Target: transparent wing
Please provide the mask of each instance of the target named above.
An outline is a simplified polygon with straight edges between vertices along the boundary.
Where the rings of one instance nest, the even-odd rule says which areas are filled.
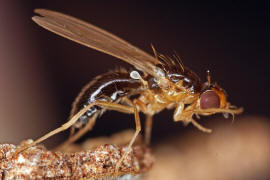
[[[155,77],[159,77],[155,72],[155,64],[157,60],[152,56],[143,51],[118,37],[104,30],[83,21],[67,15],[60,13],[48,10],[42,9],[36,9],[35,12],[42,16],[34,16],[32,19],[39,25],[46,29],[66,38],[86,46],[116,57],[134,66],[138,69],[142,71]]]

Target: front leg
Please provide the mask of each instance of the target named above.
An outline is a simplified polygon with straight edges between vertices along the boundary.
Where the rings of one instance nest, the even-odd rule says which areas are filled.
[[[174,112],[174,116],[173,117],[175,122],[181,121],[186,125],[191,122],[192,124],[200,130],[207,133],[211,133],[212,131],[213,130],[204,127],[197,122],[192,118],[193,114],[195,114],[194,109],[196,104],[192,104],[185,108],[185,104],[183,103],[179,103],[176,108]]]

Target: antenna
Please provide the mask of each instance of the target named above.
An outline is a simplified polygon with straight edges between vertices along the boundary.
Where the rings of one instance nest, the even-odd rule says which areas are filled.
[[[211,81],[210,70],[205,71],[207,72],[207,77],[208,85],[210,86],[211,85]]]

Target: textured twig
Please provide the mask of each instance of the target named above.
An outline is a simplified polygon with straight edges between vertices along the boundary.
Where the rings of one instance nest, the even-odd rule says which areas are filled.
[[[11,144],[0,144],[0,179],[115,179],[113,178],[122,179],[136,179],[151,168],[153,159],[149,149],[145,147],[139,146],[133,147],[131,151],[121,165],[118,173],[115,173],[115,166],[127,148],[123,147],[121,148],[115,145],[102,145],[91,151],[83,151],[72,153],[53,152],[47,150],[41,145],[32,147],[16,155],[13,154],[18,147]],[[23,141],[23,144],[29,144],[33,140]]]

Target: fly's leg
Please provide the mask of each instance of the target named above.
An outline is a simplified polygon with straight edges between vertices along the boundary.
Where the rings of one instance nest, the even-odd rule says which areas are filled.
[[[69,138],[73,136],[75,133],[75,127],[72,126],[70,130]]]
[[[197,122],[193,119],[191,118],[190,120],[192,124],[200,130],[206,133],[210,133],[213,131],[211,129],[207,128],[204,127]]]
[[[237,114],[241,114],[243,112],[243,108],[228,109],[212,108],[208,108],[210,109],[201,110],[201,109],[194,112],[193,113],[204,115],[207,115],[219,113],[228,113],[232,115],[234,120],[234,115]],[[211,133],[211,129],[208,129],[203,127],[195,121],[196,120],[191,119],[192,124],[198,128],[199,129],[205,132],[210,133]]]
[[[152,115],[146,115],[145,128],[145,141],[146,145],[149,145],[151,141],[151,137],[152,125]]]
[[[146,114],[145,127],[145,138],[144,136],[145,144],[148,145],[149,145],[151,141],[151,137],[152,125],[152,116],[151,114],[147,114],[147,109],[146,105],[141,101],[142,100],[136,99],[136,103],[140,108],[140,110]]]
[[[220,113],[228,113],[232,115],[233,117],[235,113],[236,114],[241,114],[243,112],[243,108],[241,107],[242,108],[228,109],[230,108],[226,109],[215,108],[201,109],[196,111],[196,113],[203,114],[201,115],[206,115]]]
[[[69,145],[73,143],[85,134],[86,132],[91,131],[95,124],[97,116],[97,114],[95,114],[94,117],[93,117],[90,119],[89,120],[86,126],[85,126],[81,129],[74,135],[74,131],[73,133],[66,142],[65,142],[56,148],[56,150],[60,150],[63,149]],[[128,105],[129,106],[133,107],[133,102],[129,99],[126,97],[124,97],[122,101]],[[75,130],[72,126],[71,128]],[[118,111],[120,111],[119,109]]]
[[[140,132],[141,130],[141,126],[139,114],[138,110],[136,106],[136,99],[135,102],[133,106],[134,110],[133,112],[134,112],[135,121],[136,125],[136,130],[129,144],[127,149],[124,154],[118,162],[117,162],[115,170],[115,171],[117,175],[120,166],[122,162],[127,156],[128,154],[131,150],[131,148],[136,139],[136,138]]]
[[[94,116],[90,118],[87,124],[75,134],[76,133],[71,134],[71,135],[68,140],[63,143],[54,149],[54,151],[61,150],[68,146],[69,145],[73,143],[81,137],[87,132],[92,130],[95,124],[96,120],[98,114],[95,114]],[[74,127],[71,127],[71,128],[75,130]]]
[[[109,102],[101,101],[97,101],[88,105],[81,110],[76,114],[67,122],[60,127],[48,133],[32,143],[28,145],[22,147],[17,150],[15,154],[16,154],[22,151],[39,143],[47,139],[52,136],[61,132],[67,129],[73,125],[88,109],[96,105],[97,106],[101,106],[107,109],[113,110],[121,112],[130,114],[134,113],[134,108],[132,107],[126,106],[119,104]]]
[[[212,131],[213,130],[204,127],[194,120],[192,117],[194,113],[193,109],[194,109],[195,104],[191,105],[184,109],[184,103],[179,103],[175,110],[174,115],[174,120],[175,122],[179,121],[183,121],[185,125],[191,122],[191,123],[200,130],[207,133],[211,133]]]
[[[131,106],[129,107],[133,107],[133,103],[129,98],[125,97],[123,97],[121,102],[125,104],[126,105]]]

